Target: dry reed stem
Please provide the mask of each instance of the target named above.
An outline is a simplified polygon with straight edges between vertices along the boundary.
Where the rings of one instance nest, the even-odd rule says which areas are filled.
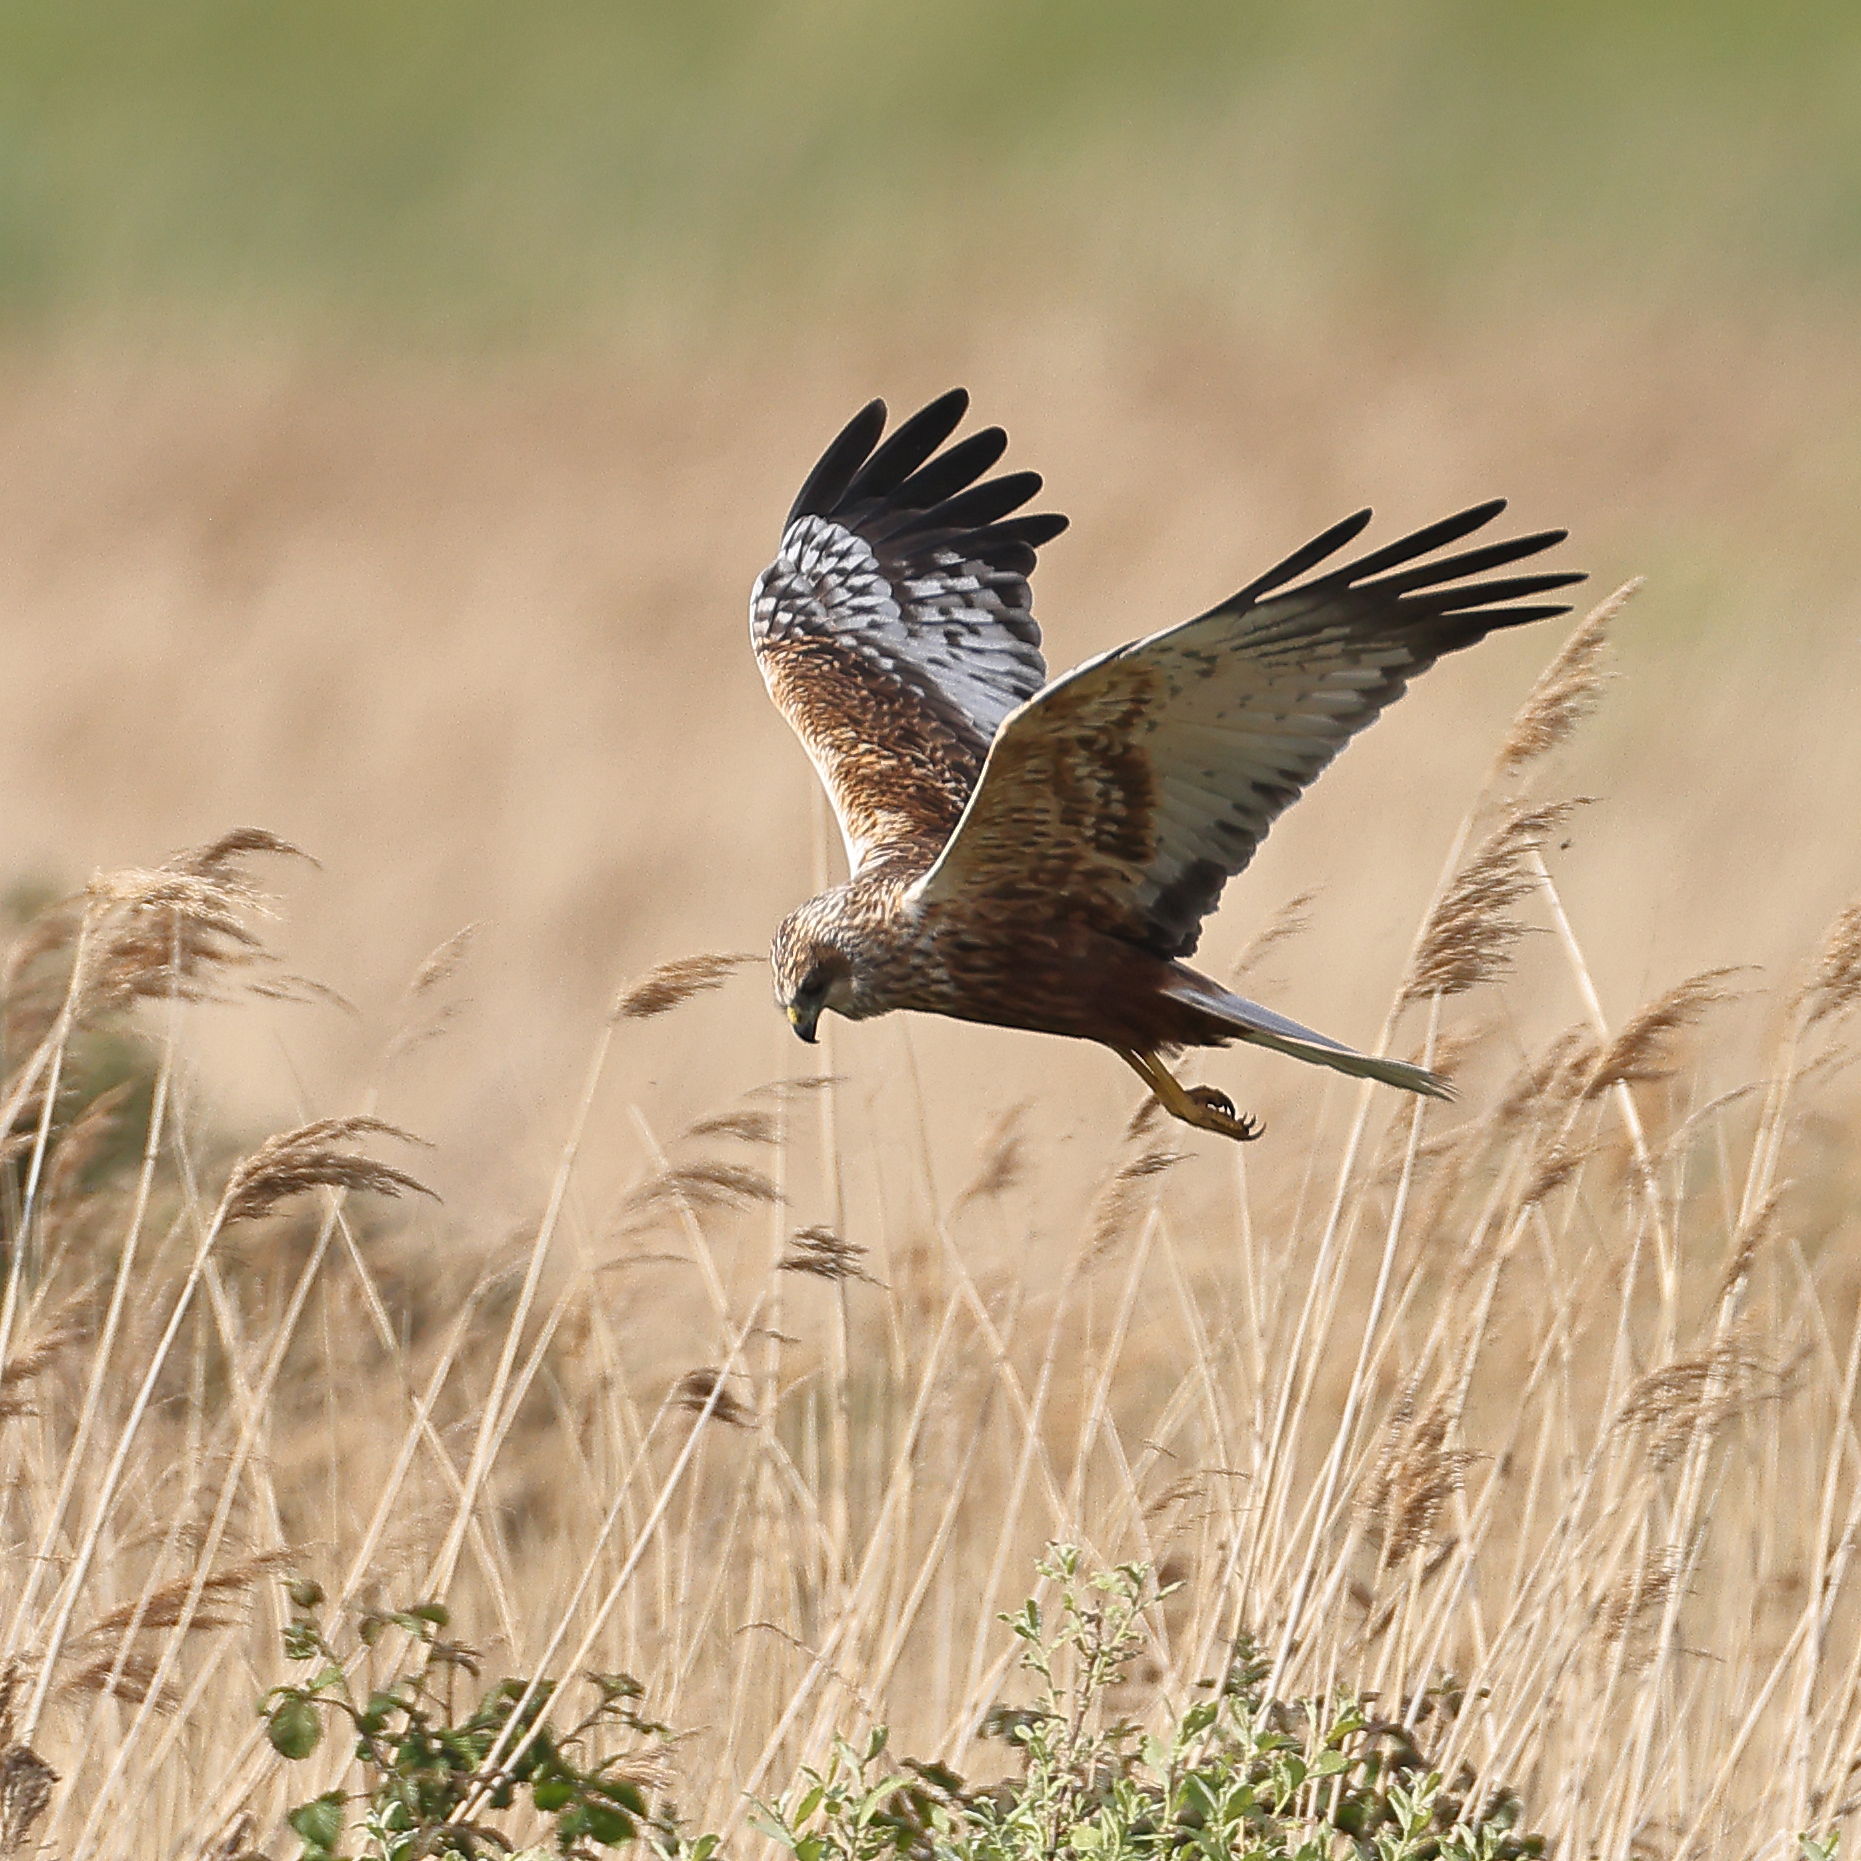
[[[686,1477],[704,1430],[696,1425],[690,1429],[637,1531],[626,1558],[592,1611],[582,1638],[565,1664],[569,1671],[584,1671],[598,1635],[653,1544],[673,1498]],[[488,1796],[512,1740],[525,1722],[524,1715],[568,1637],[572,1624],[597,1570],[592,1556],[584,1562],[582,1574],[537,1657],[533,1678],[514,1702],[506,1726],[481,1761],[479,1789],[461,1805],[454,1821],[465,1821],[475,1814]],[[760,1298],[732,1339],[728,1355],[716,1375],[730,1374],[763,1315]],[[602,1549],[620,1519],[628,1488],[624,1485],[604,1515],[594,1548]],[[671,1403],[661,1405],[659,1415],[670,1413]],[[635,1468],[645,1465],[643,1452]]]

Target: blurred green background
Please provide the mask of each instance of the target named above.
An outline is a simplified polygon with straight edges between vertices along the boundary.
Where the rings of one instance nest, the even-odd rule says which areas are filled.
[[[941,294],[1046,274],[1082,289],[1109,275],[1205,301],[1293,302],[1312,289],[1402,291],[1427,304],[1544,287],[1684,300],[1695,291],[1853,290],[1861,254],[1861,9],[1827,0],[1508,4],[1462,0],[1105,4],[1103,0],[942,0],[912,7],[829,0],[548,0],[529,5],[442,0],[8,0],[0,9],[0,307],[15,326],[129,312],[273,319],[446,341],[529,340],[693,305],[751,323],[818,296],[917,288]]]

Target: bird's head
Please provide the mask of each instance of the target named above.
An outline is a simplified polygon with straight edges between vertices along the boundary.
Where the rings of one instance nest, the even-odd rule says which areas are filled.
[[[785,919],[776,931],[771,956],[776,999],[799,1037],[813,1044],[819,1019],[826,1009],[857,1018],[862,1012],[854,961],[831,918],[831,894],[810,901]]]

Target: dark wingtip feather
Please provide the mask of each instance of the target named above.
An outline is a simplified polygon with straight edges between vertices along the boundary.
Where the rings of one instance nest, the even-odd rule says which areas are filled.
[[[970,435],[929,460],[889,492],[886,501],[904,510],[927,510],[941,504],[972,483],[995,465],[1007,449],[1008,436],[1001,426],[990,426]]]
[[[1061,513],[1032,513],[993,525],[978,533],[979,538],[986,540],[997,537],[1038,547],[1063,533],[1070,526],[1070,519]]]
[[[1453,612],[1439,616],[1442,624],[1455,630],[1447,650],[1475,643],[1488,633],[1570,613],[1572,605],[1566,603],[1532,605],[1517,607],[1509,606]]]
[[[1294,551],[1211,612],[1238,609],[1292,580],[1335,553],[1362,532],[1372,520],[1373,511],[1366,507],[1335,524]]]
[[[891,549],[957,546],[977,559],[1026,574],[1032,570],[1035,549],[1067,528],[1067,519],[1056,512],[1009,516],[1042,488],[1039,473],[1020,472],[984,479],[1008,447],[1008,435],[995,425],[945,445],[969,408],[969,393],[959,386],[935,398],[886,435],[886,403],[874,399],[848,422],[808,475],[787,517],[789,525],[804,516],[827,517],[853,526],[871,544]]]
[[[880,440],[888,416],[884,399],[875,398],[862,407],[844,426],[809,472],[789,511],[784,527],[805,515],[830,513],[843,497],[856,472]]]
[[[1488,524],[1508,507],[1506,498],[1495,498],[1434,522],[1341,568],[1327,579],[1354,586],[1375,575],[1457,541]]]
[[[1030,500],[1042,488],[1043,480],[1037,472],[1019,471],[974,485],[924,512],[920,522],[926,530],[976,530],[997,522]]]
[[[928,460],[956,429],[968,409],[971,400],[966,389],[957,387],[934,399],[904,421],[863,464],[844,492],[844,500],[851,502],[892,492]]]
[[[1351,564],[1350,583],[1360,592],[1395,596],[1452,582],[1463,582],[1472,577],[1540,553],[1565,539],[1566,532],[1558,530],[1539,532],[1482,545],[1477,548],[1414,565],[1398,573],[1383,575],[1371,583],[1359,572],[1361,565]]]
[[[963,539],[963,548],[973,558],[1026,576],[1031,574],[1036,564],[1038,549],[1068,528],[1068,518],[1058,513],[1034,513],[997,522],[969,532]]]
[[[1589,579],[1584,571],[1562,571],[1507,577],[1485,582],[1470,582],[1454,588],[1434,591],[1425,597],[1423,603],[1430,611],[1446,613],[1510,601],[1575,585]]]

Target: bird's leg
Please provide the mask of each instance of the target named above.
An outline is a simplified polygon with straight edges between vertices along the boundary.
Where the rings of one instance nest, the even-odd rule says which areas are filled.
[[[1190,1125],[1243,1142],[1260,1137],[1263,1128],[1253,1119],[1237,1115],[1231,1100],[1215,1089],[1206,1087],[1186,1088],[1167,1070],[1156,1054],[1118,1048],[1117,1052],[1140,1076],[1166,1111]]]

